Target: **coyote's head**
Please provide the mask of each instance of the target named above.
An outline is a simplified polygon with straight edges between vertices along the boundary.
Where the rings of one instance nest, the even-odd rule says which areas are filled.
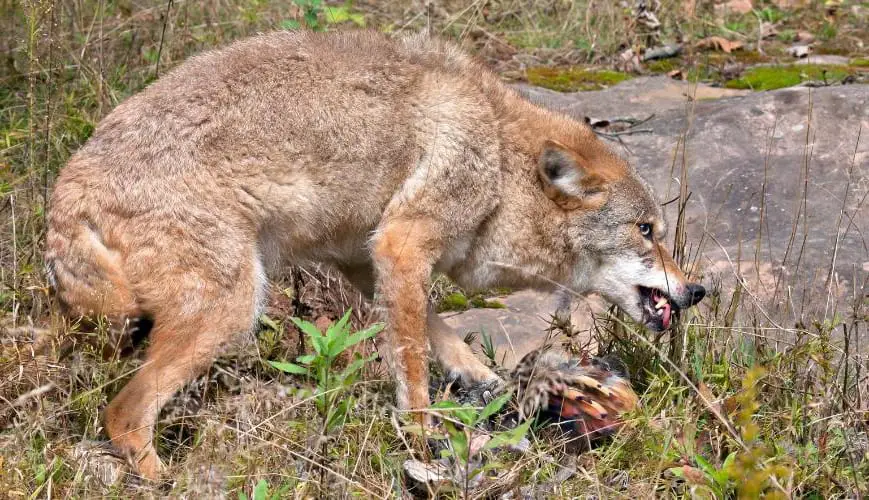
[[[539,173],[545,193],[566,212],[568,243],[578,258],[571,285],[584,292],[597,292],[619,306],[637,321],[654,330],[668,329],[676,312],[700,302],[706,293],[704,287],[688,281],[662,242],[667,232],[661,209],[649,187],[626,162],[611,152],[596,138],[583,135],[576,144],[568,145],[551,140],[545,141],[539,159]]]

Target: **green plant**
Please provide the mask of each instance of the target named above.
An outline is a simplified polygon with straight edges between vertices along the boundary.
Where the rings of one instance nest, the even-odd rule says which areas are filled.
[[[352,2],[348,0],[344,5],[334,6],[324,6],[322,0],[293,0],[293,3],[301,9],[303,24],[309,29],[313,31],[325,31],[328,25],[350,22],[360,27],[366,27],[365,14],[352,10]],[[283,29],[295,30],[302,27],[302,22],[295,19],[288,19],[281,22],[280,25]]]
[[[496,349],[491,335],[490,335],[484,331],[481,331],[481,343],[483,350],[484,355],[493,363],[496,363]]]
[[[260,479],[255,486],[250,497],[241,490],[238,494],[238,500],[277,500],[284,498],[288,495],[289,486],[285,485],[273,492],[270,491],[268,482],[264,479]]]
[[[506,445],[519,443],[527,434],[532,422],[530,419],[511,429],[493,432],[489,434],[480,429],[481,425],[502,409],[512,396],[512,392],[505,392],[494,399],[481,409],[475,407],[463,406],[451,401],[442,401],[432,405],[431,409],[436,411],[443,416],[443,425],[445,430],[448,447],[441,451],[441,458],[449,458],[455,461],[464,471],[464,477],[466,481],[485,471],[486,467],[476,466],[472,459],[475,452],[485,450],[489,450]],[[480,449],[471,449],[476,439],[485,436],[487,439]]]
[[[822,27],[818,35],[821,40],[831,40],[835,38],[838,34],[838,30],[837,26],[833,23],[825,22]]]
[[[668,470],[675,476],[702,487],[712,494],[714,498],[727,498],[732,491],[733,481],[730,473],[734,460],[736,457],[736,453],[730,453],[724,461],[721,467],[717,467],[699,454],[695,455],[694,460],[698,467],[696,469],[685,466],[681,467],[673,467]],[[700,492],[694,491],[695,495]]]
[[[322,0],[293,0],[293,3],[301,9],[302,13],[302,19],[305,26],[313,31],[324,31],[325,27],[320,21],[320,16],[323,10]],[[281,27],[285,29],[297,29],[301,27],[301,23],[296,20],[292,19],[281,22]]]
[[[352,10],[352,6],[350,0],[343,5],[337,6],[328,6],[324,8],[325,21],[330,24],[337,24],[349,21],[360,27],[365,27],[366,23],[364,14]]]
[[[296,363],[275,361],[268,361],[271,366],[286,373],[305,376],[317,383],[312,395],[318,411],[324,420],[324,430],[329,432],[341,424],[355,401],[348,389],[357,381],[365,364],[376,358],[376,354],[366,357],[354,352],[352,361],[340,372],[336,370],[336,362],[341,355],[363,341],[371,338],[383,329],[383,324],[376,324],[357,332],[351,332],[349,320],[352,311],[348,310],[341,319],[329,326],[325,332],[321,332],[313,323],[296,318],[291,318],[292,322],[305,334],[315,352],[297,357]]]
[[[759,11],[757,14],[759,18],[763,21],[774,24],[778,22],[784,18],[784,13],[780,10],[776,8],[771,6],[767,6]]]

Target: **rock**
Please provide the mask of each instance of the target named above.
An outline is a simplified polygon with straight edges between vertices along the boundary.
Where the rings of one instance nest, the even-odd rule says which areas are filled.
[[[836,305],[845,310],[867,280],[869,251],[863,235],[869,234],[869,203],[863,201],[869,194],[869,86],[853,85],[817,88],[794,88],[755,93],[690,84],[661,76],[637,78],[601,91],[564,94],[523,85],[517,87],[536,103],[570,114],[577,118],[653,117],[641,125],[652,133],[620,135],[613,145],[653,185],[662,201],[677,197],[683,165],[691,197],[685,207],[689,248],[705,284],[729,286],[738,272],[753,296],[764,305],[783,307],[799,303],[802,314]],[[546,340],[547,320],[556,308],[556,298],[524,290],[503,299],[508,309],[471,311],[448,317],[447,322],[463,331],[483,329],[493,337],[508,365]],[[592,308],[585,306],[573,314],[574,323],[590,329],[590,310],[606,307],[600,301]],[[664,208],[670,227],[675,227],[678,206],[674,203]],[[680,136],[687,133],[687,149],[681,150]],[[798,314],[788,313],[790,325]],[[672,247],[672,228],[666,242]]]
[[[447,324],[459,331],[463,337],[467,332],[484,333],[491,336],[497,355],[498,363],[505,367],[511,368],[528,353],[541,347],[550,341],[544,331],[549,327],[551,318],[559,307],[559,296],[527,290],[523,290],[497,299],[507,307],[500,309],[473,309],[460,313],[446,313],[441,315]],[[593,314],[605,312],[606,303],[598,297],[576,297],[570,307],[570,319],[577,336],[573,341],[580,345],[592,343]]]
[[[850,59],[844,56],[823,54],[810,54],[805,57],[793,62],[796,64],[807,64],[830,65],[839,65],[846,66],[850,64]]]
[[[808,45],[801,45],[797,44],[799,45],[794,45],[786,49],[786,52],[793,57],[800,59],[808,57],[812,52],[812,47]]]
[[[781,301],[786,286],[794,295],[810,289],[809,281],[842,300],[867,278],[860,265],[869,255],[863,236],[869,229],[869,204],[861,201],[869,190],[869,86],[849,85],[811,89],[795,88],[755,93],[729,93],[724,90],[674,81],[665,77],[644,77],[628,81],[603,91],[565,94],[524,86],[520,88],[534,101],[582,119],[586,116],[655,116],[641,126],[652,133],[618,136],[622,143],[615,145],[655,187],[662,201],[677,196],[683,160],[691,197],[686,208],[688,237],[695,253],[702,239],[702,257],[697,264],[711,277],[733,277],[738,256],[742,254],[742,274],[774,286],[752,289],[757,293]],[[762,243],[755,263],[762,204],[764,220]],[[687,130],[687,152],[677,148],[680,136]],[[666,208],[671,225],[676,223],[675,203]],[[833,288],[823,287],[833,267]],[[785,273],[776,291],[775,275]],[[810,157],[807,183],[805,177],[807,153]],[[825,307],[825,300],[805,305]],[[760,200],[766,176],[765,203]],[[847,215],[838,223],[843,207]],[[805,197],[807,211],[800,208]],[[856,142],[862,126],[862,139]]]

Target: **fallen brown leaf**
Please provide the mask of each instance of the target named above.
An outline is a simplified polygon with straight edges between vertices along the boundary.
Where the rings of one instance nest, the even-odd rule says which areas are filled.
[[[706,476],[703,472],[696,468],[687,465],[683,465],[682,470],[685,479],[690,483],[701,485],[707,484]]]
[[[715,6],[716,13],[721,14],[729,12],[741,14],[746,14],[752,11],[753,5],[751,0],[730,0]]]
[[[812,33],[804,31],[798,31],[794,37],[794,41],[799,42],[805,43],[807,44],[812,42],[816,39]]]
[[[763,39],[775,38],[779,33],[775,25],[767,22],[761,22],[761,35]]]
[[[726,53],[730,53],[743,47],[742,42],[729,40],[725,38],[717,36],[712,36],[699,40],[695,46],[701,49],[710,49],[722,51]]]

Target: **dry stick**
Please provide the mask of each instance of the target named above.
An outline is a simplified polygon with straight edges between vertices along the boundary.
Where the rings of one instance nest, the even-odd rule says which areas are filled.
[[[796,212],[785,252],[781,262],[782,270],[777,276],[773,294],[773,297],[776,297],[784,274],[784,268],[790,255],[796,237],[799,220],[803,207],[803,198],[798,203]],[[811,129],[812,92],[810,89],[809,96],[810,99],[805,143],[804,148],[804,156],[808,149]],[[806,186],[804,192],[807,192],[807,187],[808,179],[805,179]],[[802,176],[802,168],[801,173]]]
[[[48,70],[46,78],[47,97],[46,102],[46,123],[44,137],[45,144],[43,174],[43,191],[42,229],[40,237],[38,241],[42,242],[47,224],[47,218],[49,198],[49,169],[51,149],[51,143],[52,87],[52,77],[53,73],[52,69],[53,53],[53,28],[55,21],[55,10],[53,2],[50,8],[50,14],[48,32]]]
[[[796,266],[796,275],[798,277],[809,234],[808,225],[808,203],[809,169],[813,152],[815,140],[815,131],[811,129],[811,123],[813,111],[813,91],[809,90],[808,123],[804,155],[804,165],[802,209],[803,233],[803,239],[797,259]],[[805,305],[809,291],[809,284],[812,281],[804,281],[802,297],[802,303],[799,317],[802,317],[805,311]]]
[[[843,214],[849,219],[849,223],[846,227],[842,237],[843,241],[846,238],[851,228],[853,227],[860,237],[863,247],[865,252],[869,253],[869,244],[867,244],[867,240],[861,229],[854,223],[854,215],[857,215],[862,209],[864,204],[869,196],[869,190],[867,190],[861,199],[857,204],[853,211],[853,215],[848,213],[847,211]]]
[[[172,6],[173,4],[173,0],[168,0],[167,6],[163,21],[161,33],[155,65],[155,77],[159,76],[160,63],[162,51],[164,43],[166,28],[167,24],[168,24]]]
[[[756,236],[755,259],[755,272],[758,283],[761,284],[760,267],[760,255],[762,244],[762,239],[766,205],[765,200],[768,177],[770,159],[772,150],[775,132],[779,117],[775,116],[773,124],[767,137],[767,149],[764,160],[764,169],[763,180],[761,188],[761,194],[760,209],[758,227],[758,231]]]
[[[857,137],[850,167],[847,174],[847,180],[844,194],[842,200],[842,207],[840,211],[835,229],[833,250],[829,270],[827,281],[827,302],[825,306],[825,310],[824,319],[827,320],[828,316],[833,289],[833,280],[835,272],[835,266],[841,240],[839,235],[844,215],[846,210],[848,197],[850,192],[851,182],[853,178],[853,172],[856,165],[856,157],[859,146],[862,130],[862,123],[858,128]]]
[[[98,102],[98,116],[102,116],[104,90],[103,86],[104,74],[104,42],[103,38],[104,34],[103,26],[104,12],[104,0],[99,0],[98,7],[99,26],[98,65]]]
[[[18,296],[19,280],[18,255],[17,240],[17,230],[15,208],[15,195],[13,191],[10,195],[9,199],[10,205],[12,233],[12,251],[13,267],[12,271],[13,289],[12,328],[17,327]]]

